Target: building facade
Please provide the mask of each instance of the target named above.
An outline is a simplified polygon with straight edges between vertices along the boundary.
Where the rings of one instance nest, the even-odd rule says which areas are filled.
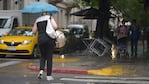
[[[82,17],[71,16],[70,13],[80,10],[76,8],[74,8],[72,7],[73,3],[73,0],[0,0],[0,10],[20,10],[27,5],[32,3],[36,1],[43,1],[56,5],[59,9],[59,13],[54,14],[54,17],[60,28],[66,28],[67,25],[73,23],[83,23],[88,25],[90,29],[88,30],[90,30],[94,29],[92,28],[95,27],[93,22],[95,21],[91,20],[86,20],[82,19]],[[36,18],[40,16],[39,14],[22,14],[23,18],[23,21],[24,25],[32,25]]]

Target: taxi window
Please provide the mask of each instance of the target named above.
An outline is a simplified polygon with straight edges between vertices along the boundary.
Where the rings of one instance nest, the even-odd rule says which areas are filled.
[[[11,31],[10,31],[8,35],[15,36],[33,36],[32,30],[30,29],[22,29],[24,28],[20,29],[22,28],[18,29],[20,28],[16,29],[18,28],[14,29]]]

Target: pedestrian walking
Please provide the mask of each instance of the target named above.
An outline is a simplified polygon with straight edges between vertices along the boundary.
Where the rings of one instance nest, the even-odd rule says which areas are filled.
[[[122,23],[119,27],[118,25],[117,32],[117,38],[118,44],[120,43],[124,43],[122,44],[127,45],[128,32],[128,28],[125,24],[125,20],[122,20]]]
[[[122,20],[122,24],[118,26],[116,32],[114,33],[118,36],[116,36],[116,41],[112,43],[111,52],[112,56],[111,54],[112,58],[112,60],[116,60],[118,58],[119,59],[120,57],[121,56],[118,57],[118,52],[119,53],[121,52],[119,51],[125,50],[127,47],[127,42],[128,32],[128,28],[125,24],[125,20]]]
[[[47,64],[47,80],[51,80],[55,79],[51,76],[52,70],[52,60],[53,52],[55,44],[55,39],[52,38],[48,36],[48,34],[46,32],[46,28],[48,24],[51,24],[56,31],[57,27],[57,24],[54,19],[52,15],[50,15],[46,12],[43,12],[41,17],[37,18],[32,29],[33,34],[34,33],[38,31],[38,43],[41,55],[40,60],[40,70],[38,76],[39,79],[41,79],[44,71],[45,69],[45,64]],[[48,23],[48,21],[50,18],[50,23]]]
[[[149,27],[146,27],[144,30],[144,35],[145,33],[144,38],[146,40],[147,44],[147,47],[146,45],[148,51],[149,49],[149,37],[148,39],[149,35]]]
[[[135,19],[133,20],[132,21],[129,31],[130,38],[131,46],[131,54],[132,58],[137,58],[137,55],[138,43],[141,33],[141,32],[138,25],[137,24],[136,20]]]

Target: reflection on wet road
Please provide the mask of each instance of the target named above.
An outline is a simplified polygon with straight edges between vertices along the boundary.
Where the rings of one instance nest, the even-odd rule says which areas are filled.
[[[91,74],[97,75],[110,76],[119,76],[128,74],[133,76],[137,75],[135,74],[135,70],[131,71],[133,70],[130,70],[126,69],[120,65],[114,65],[106,67],[105,67],[101,69],[97,70],[88,70],[88,73]]]
[[[133,77],[137,76],[135,68],[134,70],[132,70],[128,68],[123,67],[123,65],[119,64],[113,64],[115,65],[111,65],[96,69],[89,69],[88,68],[87,73],[91,75],[95,75],[110,76],[122,76],[126,75],[133,76]],[[53,59],[53,62],[56,63],[61,63],[62,65],[61,66],[65,68],[65,66],[67,66],[67,64],[65,65],[64,63],[80,62],[82,60],[75,58],[71,58],[73,57],[69,58],[64,56],[59,56],[61,57],[57,57]]]

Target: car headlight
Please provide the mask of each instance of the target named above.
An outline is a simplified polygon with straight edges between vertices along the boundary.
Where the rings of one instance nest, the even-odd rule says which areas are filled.
[[[0,40],[0,44],[4,44],[4,40]]]
[[[22,45],[25,45],[31,43],[31,41],[30,40],[26,40],[22,42]]]

